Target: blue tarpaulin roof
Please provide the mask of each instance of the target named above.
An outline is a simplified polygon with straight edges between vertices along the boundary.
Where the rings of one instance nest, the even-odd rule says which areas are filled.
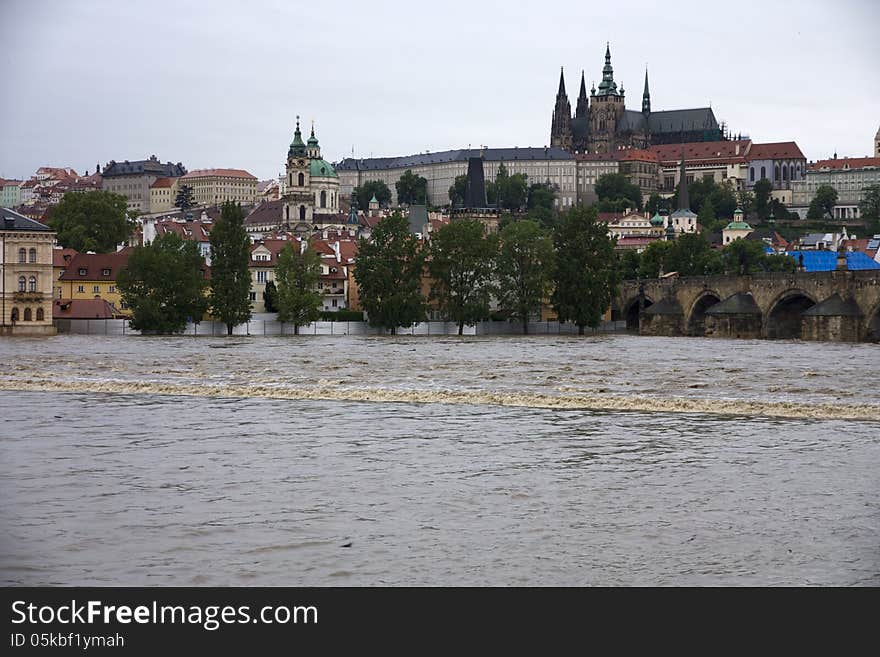
[[[831,271],[836,269],[837,253],[830,251],[789,251],[785,254],[794,258],[796,262],[800,263],[800,257],[803,256],[803,264],[806,272],[812,272]],[[880,269],[880,264],[871,259],[864,252],[846,252],[848,270],[861,270]]]

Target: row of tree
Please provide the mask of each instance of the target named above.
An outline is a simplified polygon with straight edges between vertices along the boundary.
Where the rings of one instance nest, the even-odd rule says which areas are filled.
[[[614,241],[608,234],[606,226],[598,221],[596,209],[577,207],[566,213],[552,230],[531,219],[512,220],[497,235],[487,234],[482,224],[474,219],[455,220],[436,231],[426,247],[410,234],[406,219],[397,212],[385,218],[374,229],[371,241],[361,240],[354,275],[358,285],[360,302],[366,311],[371,324],[394,333],[399,326],[407,326],[425,320],[430,302],[434,304],[443,316],[457,323],[461,335],[464,327],[489,318],[493,299],[502,315],[518,319],[527,333],[529,319],[538,314],[548,299],[560,321],[574,322],[582,334],[586,326],[597,327],[615,292],[618,274],[614,254]],[[431,282],[430,290],[423,290],[423,279]]]

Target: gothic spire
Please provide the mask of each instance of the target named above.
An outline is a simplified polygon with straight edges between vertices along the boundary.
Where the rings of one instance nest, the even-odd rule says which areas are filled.
[[[645,78],[643,95],[642,104],[642,112],[645,114],[649,114],[651,110],[650,103],[650,96],[648,78],[648,72],[646,67]]]
[[[579,99],[583,98],[585,99],[587,95],[586,93],[585,78],[584,72],[582,69],[582,75],[581,79],[580,88]]]
[[[587,116],[589,109],[589,103],[586,90],[584,73],[583,70],[580,85],[580,90],[577,102],[575,116],[581,118],[583,118]]]
[[[564,79],[564,74],[563,67],[561,67],[560,72],[560,77],[558,95],[565,96],[566,94]]]
[[[600,82],[598,96],[614,95],[618,95],[617,86],[613,78],[613,68],[611,64],[610,43],[606,46],[605,65],[603,68],[603,73],[602,82]]]
[[[685,160],[685,148],[682,144],[682,155],[680,169],[680,180],[678,194],[678,210],[690,210],[689,197],[687,183]]]

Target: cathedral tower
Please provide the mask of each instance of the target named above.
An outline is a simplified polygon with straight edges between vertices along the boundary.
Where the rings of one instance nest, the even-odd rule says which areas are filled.
[[[314,209],[313,197],[310,190],[310,169],[309,150],[302,138],[298,116],[293,140],[289,148],[286,163],[286,178],[285,193],[283,199],[282,217],[283,223],[288,229],[297,223],[302,221],[311,223]]]
[[[560,76],[559,87],[552,119],[551,130],[551,146],[561,148],[565,150],[571,150],[572,144],[571,107],[565,90],[564,75],[561,68]]]
[[[603,153],[611,152],[616,149],[616,142],[615,138],[618,124],[622,118],[625,110],[624,98],[622,91],[618,92],[617,85],[613,78],[613,69],[611,63],[610,44],[606,46],[605,63],[603,70],[603,77],[590,109],[590,150]]]

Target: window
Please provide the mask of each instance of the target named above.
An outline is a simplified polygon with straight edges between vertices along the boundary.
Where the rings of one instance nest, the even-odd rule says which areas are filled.
[[[256,301],[256,292],[250,292],[249,297],[251,302],[252,301]]]
[[[78,271],[79,275],[82,276],[86,276],[87,274],[87,270],[84,268],[80,268]]]
[[[782,180],[784,181],[788,180],[788,169],[786,165],[783,165],[782,170]]]
[[[36,263],[37,261],[37,251],[34,247],[29,250],[29,262],[32,263]]]
[[[98,285],[94,285],[93,288],[93,293],[97,293],[96,294],[100,292],[100,286]]]
[[[288,221],[289,221],[290,217],[290,210],[289,206],[286,206],[285,209],[285,220]]]
[[[306,217],[306,210],[305,206],[301,205],[299,209],[299,217],[300,221],[305,221]]]
[[[778,165],[775,165],[774,170],[774,179],[778,181],[780,178],[780,170]]]
[[[298,177],[298,186],[302,187],[303,185],[304,187],[304,174],[299,172]]]
[[[79,285],[77,291],[80,293],[84,293],[84,287],[83,285]]]
[[[19,313],[17,308],[13,308],[11,312],[11,321],[12,323],[16,323],[19,319]]]
[[[754,182],[755,178],[755,171],[753,166],[751,169],[750,167],[750,182]]]
[[[25,292],[26,290],[26,279],[24,276],[20,276],[18,280],[19,285],[18,287],[18,291],[21,292]]]
[[[766,179],[766,167],[762,166],[760,171],[761,175],[761,179]]]
[[[337,301],[338,300],[334,299],[332,301],[332,307],[337,307]]]
[[[320,194],[320,205],[321,209],[326,207],[327,197],[326,191],[321,191]]]
[[[103,269],[102,270],[102,275],[105,276],[110,276],[110,270],[109,268],[105,268]]]
[[[38,308],[36,312],[36,321],[44,321],[44,312],[43,308]]]
[[[23,321],[28,322],[32,321],[32,312],[30,308],[26,308],[25,307]]]
[[[20,248],[19,251],[19,263],[26,263],[26,251],[24,248]]]
[[[111,285],[110,287],[109,285],[108,292],[111,293],[115,293],[116,291],[116,286]]]
[[[257,282],[260,283],[265,283],[266,281],[266,276],[267,272],[263,270],[257,272]]]
[[[37,280],[35,276],[31,276],[29,279],[29,291],[32,292],[36,292],[37,290]]]

